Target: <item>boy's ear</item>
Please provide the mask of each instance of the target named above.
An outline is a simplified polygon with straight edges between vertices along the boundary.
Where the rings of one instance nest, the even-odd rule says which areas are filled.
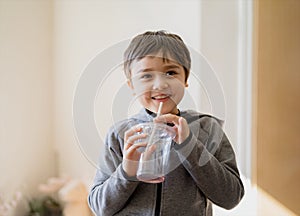
[[[132,90],[134,89],[132,84],[131,79],[127,79],[127,83],[128,87]]]
[[[186,87],[190,86],[189,85],[186,81],[185,86]]]

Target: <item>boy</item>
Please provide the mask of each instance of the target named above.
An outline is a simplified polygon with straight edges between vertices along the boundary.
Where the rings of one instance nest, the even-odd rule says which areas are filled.
[[[236,164],[234,152],[229,141],[224,133],[218,120],[213,117],[192,111],[179,111],[177,106],[183,97],[190,71],[191,61],[189,52],[185,44],[179,36],[163,31],[147,32],[135,37],[131,42],[124,55],[124,68],[128,81],[128,85],[144,108],[139,114],[118,123],[110,129],[105,142],[105,158],[99,163],[102,168],[97,171],[94,184],[88,199],[89,205],[96,215],[143,215],[147,216],[154,215],[178,215],[182,216],[203,215],[207,216],[212,214],[211,202],[227,209],[232,208],[237,205],[243,196],[244,190]],[[142,130],[135,125],[149,121],[163,122],[173,127],[177,133],[172,144],[172,156],[170,162],[171,170],[165,177],[165,181],[157,184],[151,184],[138,181],[136,175],[140,153],[139,149],[147,144],[138,141],[148,135],[136,133]],[[162,115],[156,118],[156,115],[160,102],[163,102]]]

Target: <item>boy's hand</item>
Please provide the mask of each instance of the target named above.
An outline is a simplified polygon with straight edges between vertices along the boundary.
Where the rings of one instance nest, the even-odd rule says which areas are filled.
[[[184,118],[173,114],[164,114],[154,119],[154,122],[163,123],[172,123],[174,124],[173,128],[174,128],[176,132],[176,136],[174,139],[175,142],[179,144],[180,144],[185,141],[188,137],[190,132],[187,122]]]
[[[127,175],[131,177],[135,176],[138,168],[139,159],[140,159],[141,152],[138,151],[138,148],[142,147],[146,147],[147,143],[143,142],[137,143],[135,142],[139,139],[142,139],[149,135],[145,134],[136,134],[136,133],[141,131],[142,129],[135,126],[125,132],[124,141],[124,148],[122,165],[123,169]]]

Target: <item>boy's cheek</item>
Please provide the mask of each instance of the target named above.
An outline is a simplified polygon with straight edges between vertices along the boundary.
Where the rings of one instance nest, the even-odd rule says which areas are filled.
[[[148,94],[150,95],[151,91],[152,90],[150,90],[145,86],[137,86],[134,90],[135,94],[140,96]]]
[[[147,88],[147,85],[145,84],[139,83],[141,82],[135,82],[133,79],[132,84],[132,89],[136,91],[140,91],[138,92],[142,91]]]

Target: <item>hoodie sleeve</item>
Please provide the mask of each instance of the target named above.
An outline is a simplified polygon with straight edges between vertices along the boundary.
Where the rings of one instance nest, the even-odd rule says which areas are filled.
[[[177,152],[182,163],[193,179],[200,190],[204,193],[207,198],[217,205],[226,209],[230,209],[236,206],[242,198],[244,194],[244,188],[238,172],[234,151],[229,141],[217,120],[210,117],[204,117],[190,124],[190,134],[186,141],[180,145],[176,144],[174,148]]]
[[[123,146],[123,140],[119,137],[111,130],[108,134],[106,138],[105,145],[101,158],[99,162],[99,167],[97,170],[93,186],[89,194],[88,199],[88,203],[95,215],[100,216],[106,216],[113,215],[123,208],[127,201],[138,185],[137,181],[130,180],[126,175],[122,168],[122,155],[121,146]]]

